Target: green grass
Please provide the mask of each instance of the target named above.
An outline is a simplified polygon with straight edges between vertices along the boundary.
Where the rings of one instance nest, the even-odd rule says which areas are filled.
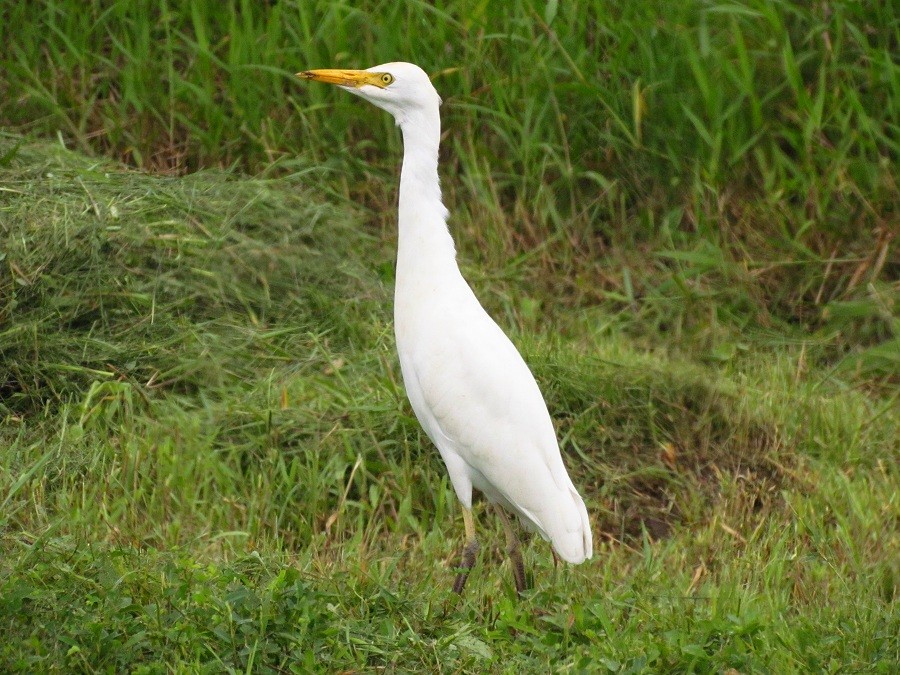
[[[0,302],[0,671],[274,672],[408,670],[464,672],[894,672],[900,662],[898,429],[897,182],[898,19],[891,3],[511,3],[508,10],[463,0],[434,9],[426,3],[66,3],[0,3]],[[391,324],[398,133],[388,117],[337,91],[295,83],[292,73],[304,67],[363,66],[399,58],[415,59],[433,74],[445,101],[442,177],[462,266],[483,302],[521,348],[543,388],[574,479],[586,497],[598,546],[588,565],[555,567],[544,541],[525,546],[536,589],[516,602],[496,520],[478,505],[484,552],[462,599],[449,592],[463,536],[459,509],[439,459],[412,415],[398,375]]]
[[[614,670],[890,670],[897,658],[897,399],[830,371],[808,366],[822,344],[750,342],[737,357],[708,359],[637,348],[624,330],[597,332],[594,322],[571,318],[564,335],[537,319],[514,331],[543,385],[576,480],[586,493],[598,538],[597,557],[587,566],[554,570],[543,541],[527,547],[537,590],[516,604],[492,519],[482,518],[488,548],[462,600],[448,592],[461,535],[457,507],[442,467],[407,408],[397,373],[389,320],[389,286],[381,279],[392,250],[363,232],[357,209],[331,206],[298,178],[242,180],[209,171],[181,179],[143,176],[42,143],[25,143],[2,174],[5,255],[3,357],[1,613],[4,669],[208,669],[215,670],[423,668],[467,671],[602,666]]]

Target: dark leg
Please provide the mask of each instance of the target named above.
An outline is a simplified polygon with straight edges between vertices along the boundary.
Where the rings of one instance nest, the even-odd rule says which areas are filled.
[[[464,549],[460,566],[461,570],[457,576],[453,587],[454,593],[461,594],[463,591],[470,571],[474,566],[479,548],[479,544],[476,538],[473,517],[470,509],[463,507],[463,515],[466,534],[466,545]]]
[[[516,591],[519,595],[528,588],[523,559],[521,553],[519,541],[516,535],[512,524],[503,508],[495,504],[495,509],[501,521],[505,532],[507,545],[507,552],[510,558]]]

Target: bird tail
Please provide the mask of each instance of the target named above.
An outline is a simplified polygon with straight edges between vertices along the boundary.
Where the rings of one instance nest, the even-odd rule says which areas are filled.
[[[583,500],[574,486],[569,486],[567,496],[571,501],[564,510],[566,517],[560,520],[565,525],[560,532],[555,533],[550,539],[553,547],[561,558],[567,562],[575,564],[579,564],[592,557],[593,550],[592,541],[592,532],[586,507]]]

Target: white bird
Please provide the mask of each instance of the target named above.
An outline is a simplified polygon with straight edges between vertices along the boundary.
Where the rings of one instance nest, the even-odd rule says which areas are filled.
[[[438,172],[441,99],[426,73],[416,65],[397,61],[363,70],[312,70],[298,73],[299,77],[340,86],[392,114],[403,134],[404,152],[400,181],[394,322],[397,347],[406,394],[419,421],[439,451],[462,506],[467,540],[454,590],[461,594],[479,548],[471,511],[473,488],[478,489],[496,508],[504,528],[517,592],[528,588],[518,540],[504,509],[516,515],[525,527],[539,533],[565,561],[578,564],[592,556],[592,533],[585,504],[572,482],[563,463],[551,418],[533,375],[511,341],[484,310],[458,268],[454,243],[447,226],[448,212],[442,202]]]

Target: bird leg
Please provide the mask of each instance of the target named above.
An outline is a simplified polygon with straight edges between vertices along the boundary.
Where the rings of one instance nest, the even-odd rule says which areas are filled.
[[[454,592],[458,594],[462,593],[466,583],[470,571],[476,562],[476,558],[479,548],[479,544],[476,538],[474,522],[471,509],[463,507],[463,514],[466,536],[466,545],[464,549],[460,566],[460,571],[456,578],[453,588]]]
[[[510,558],[517,595],[528,589],[528,585],[519,541],[512,524],[504,509],[500,505],[495,505],[495,509],[501,521],[506,535],[507,551]]]

